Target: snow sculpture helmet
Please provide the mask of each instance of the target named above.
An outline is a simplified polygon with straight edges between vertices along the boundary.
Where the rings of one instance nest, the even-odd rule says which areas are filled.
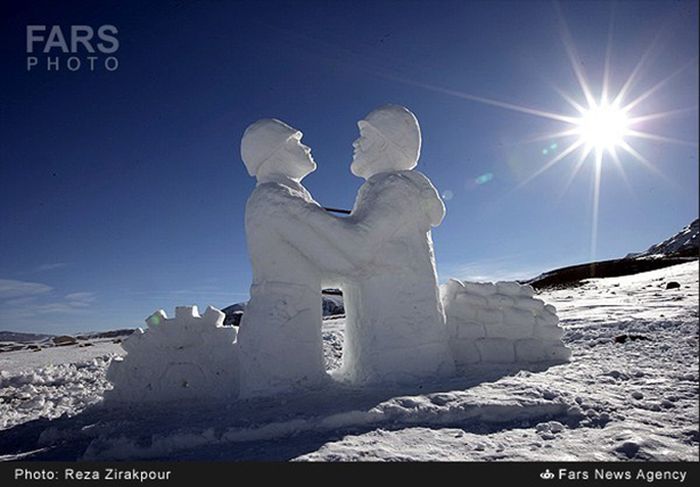
[[[358,122],[361,135],[353,144],[355,150],[351,167],[351,172],[355,175],[366,179],[380,172],[414,169],[420,156],[421,140],[420,126],[417,119],[413,113],[405,107],[396,105],[384,105],[368,114],[364,119]]]
[[[249,126],[245,131],[242,138],[240,150],[242,159],[250,176],[258,176],[266,170],[270,172],[276,171],[300,179],[317,167],[311,157],[310,150],[307,146],[301,144],[302,132],[277,119],[261,119]],[[271,160],[273,156],[278,155],[283,148],[289,149],[284,157],[275,157],[275,165],[283,167],[263,168],[264,164]]]

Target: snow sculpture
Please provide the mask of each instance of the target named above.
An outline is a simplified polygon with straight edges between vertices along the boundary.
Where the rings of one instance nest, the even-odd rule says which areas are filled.
[[[247,203],[245,218],[246,237],[253,270],[251,297],[241,321],[239,340],[241,376],[240,391],[242,397],[265,395],[318,385],[328,378],[324,368],[321,329],[321,291],[324,274],[348,274],[354,266],[333,244],[333,240],[342,240],[342,230],[349,230],[349,226],[340,222],[336,232],[331,226],[339,220],[321,208],[302,185],[300,181],[317,167],[308,147],[301,143],[301,132],[276,119],[264,119],[253,124],[245,131],[241,144],[241,156],[250,175],[257,177],[257,185]],[[350,244],[351,239],[347,238],[345,244]]]
[[[570,358],[570,351],[561,340],[563,329],[559,326],[555,308],[534,297],[533,287],[515,282],[481,283],[463,282],[452,278],[443,288],[443,302],[446,315],[452,353],[458,366],[467,366],[479,363],[503,363],[564,362]]]
[[[175,317],[169,320],[163,310],[157,311],[146,320],[148,327],[146,332],[139,328],[122,343],[127,356],[114,358],[107,371],[107,377],[114,389],[106,391],[105,399],[123,402],[160,401],[182,399],[225,399],[235,397],[238,390],[238,354],[234,344],[238,330],[231,326],[223,326],[224,313],[213,307],[208,307],[204,315],[200,316],[196,306],[188,307],[177,307]]]
[[[445,213],[445,208],[436,190],[427,177],[414,169],[420,154],[421,137],[418,122],[413,114],[404,107],[388,105],[374,111],[358,123],[360,136],[353,144],[354,150],[351,172],[367,180],[360,189],[349,221],[363,234],[363,245],[368,260],[355,273],[342,278],[346,315],[345,340],[341,373],[344,378],[355,383],[411,380],[420,377],[450,374],[454,369],[448,346],[444,315],[438,289],[430,227],[440,225]]]
[[[414,169],[420,156],[421,140],[420,127],[414,115],[404,107],[388,105],[375,110],[357,124],[361,135],[353,144],[352,173],[366,180],[360,189],[350,216],[342,219],[324,211],[300,182],[317,167],[309,148],[301,143],[302,133],[277,119],[262,119],[247,128],[241,141],[241,156],[249,174],[258,180],[246,206],[245,229],[253,273],[250,298],[238,329],[222,326],[224,314],[210,306],[201,318],[195,307],[178,307],[173,320],[160,311],[148,318],[148,331],[138,330],[122,344],[127,357],[114,359],[107,373],[115,388],[107,396],[120,401],[250,397],[269,395],[320,386],[329,379],[324,369],[322,338],[322,287],[341,287],[344,294],[346,317],[343,363],[337,377],[355,384],[401,382],[455,373],[455,365],[500,362],[549,362],[569,359],[569,350],[563,346],[555,310],[534,298],[532,288],[515,283],[475,284],[451,280],[441,301],[430,229],[440,224],[445,214],[444,205],[430,179]]]

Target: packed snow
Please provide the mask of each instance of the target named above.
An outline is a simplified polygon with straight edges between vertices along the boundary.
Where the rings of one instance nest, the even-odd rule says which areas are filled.
[[[441,298],[437,280],[431,230],[443,220],[446,208],[428,177],[414,170],[420,154],[421,136],[417,118],[405,107],[389,105],[374,110],[360,122],[351,171],[365,179],[349,217],[341,219],[323,210],[300,183],[316,166],[307,147],[301,144],[302,133],[277,119],[263,119],[246,128],[241,144],[241,155],[248,171],[258,182],[246,205],[245,228],[253,270],[252,292],[238,327],[223,326],[225,315],[212,307],[200,318],[195,308],[180,307],[169,321],[162,310],[148,319],[148,331],[139,330],[124,342],[127,357],[113,361],[107,375],[115,388],[105,398],[112,401],[165,401],[184,398],[252,398],[325,386],[332,379],[325,371],[321,326],[322,284],[337,283],[342,289],[346,314],[342,365],[332,373],[334,379],[354,385],[409,383],[454,376],[457,365],[480,363],[549,363],[566,361],[571,353],[562,343],[555,308],[533,297],[533,288],[513,282],[475,284],[452,280]]]
[[[554,306],[534,297],[534,289],[530,286],[520,285],[516,282],[481,283],[467,282],[451,279],[442,289],[451,351],[458,366],[466,367],[478,363],[511,363],[564,362],[570,358],[570,350],[564,346],[561,340],[563,329],[558,326],[559,320]]]
[[[472,364],[461,376],[412,384],[372,387],[337,383],[301,394],[205,403],[185,398],[174,403],[110,407],[102,399],[109,385],[104,375],[111,361],[124,351],[110,340],[95,339],[90,347],[71,346],[1,353],[0,414],[0,455],[1,459],[71,460],[152,459],[350,461],[359,460],[515,460],[538,461],[581,460],[698,460],[698,263],[694,262],[636,275],[584,281],[580,286],[542,292],[535,297],[556,306],[564,332],[562,340],[572,351],[571,362],[555,366],[535,365],[522,371],[509,364]],[[344,318],[323,321],[322,333],[326,369],[338,368],[342,361]]]
[[[194,307],[178,307],[174,318],[169,319],[164,311],[160,310],[146,320],[149,328],[146,332],[139,328],[123,342],[122,346],[128,357],[115,357],[106,375],[112,384],[112,389],[107,391],[106,399],[114,401],[135,402],[164,401],[192,398],[205,400],[209,398],[231,398],[237,395],[239,376],[237,348],[233,346],[236,339],[238,328],[231,326],[223,326],[224,313],[212,307],[208,308],[203,316],[199,315],[198,308]]]
[[[437,282],[431,228],[441,223],[446,210],[434,185],[422,174],[413,170],[420,156],[421,136],[417,119],[407,108],[388,104],[375,110],[358,123],[360,137],[355,141],[351,172],[365,179],[349,217],[343,219],[323,210],[302,184],[303,178],[317,168],[309,148],[301,143],[302,132],[277,119],[262,119],[247,127],[241,142],[241,157],[250,175],[256,177],[257,185],[246,204],[245,227],[253,274],[250,297],[235,346],[240,366],[240,398],[266,396],[323,385],[329,379],[325,372],[321,331],[321,289],[329,285],[343,288],[346,315],[345,352],[335,378],[355,385],[393,381],[409,382],[430,377],[453,375],[454,369]]]

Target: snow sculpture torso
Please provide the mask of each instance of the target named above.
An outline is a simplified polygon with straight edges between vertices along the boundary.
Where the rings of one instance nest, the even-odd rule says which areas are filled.
[[[454,367],[449,351],[444,315],[439,296],[430,229],[441,222],[446,210],[436,190],[426,176],[413,170],[420,155],[421,135],[417,118],[406,107],[387,105],[373,111],[358,123],[360,137],[353,143],[354,151],[351,172],[367,180],[360,190],[350,219],[368,234],[364,247],[369,251],[369,260],[360,273],[346,277],[343,287],[347,317],[342,372],[344,377],[354,383],[400,381],[451,373]]]
[[[453,368],[448,347],[442,307],[439,296],[430,228],[439,224],[444,216],[445,208],[434,187],[424,175],[416,171],[390,171],[371,176],[359,191],[351,217],[358,225],[367,227],[368,231],[377,233],[371,261],[363,267],[364,272],[354,278],[345,279],[343,287],[347,317],[342,371],[346,379],[356,383],[409,380],[414,378],[451,373]]]
[[[299,386],[319,384],[324,378],[321,333],[321,275],[319,269],[284,238],[283,228],[293,231],[305,205],[316,204],[301,184],[288,180],[284,182],[268,182],[258,185],[249,199],[246,207],[245,226],[248,246],[254,276],[251,288],[251,298],[242,319],[238,338],[241,369],[241,396],[249,396],[290,389]]]

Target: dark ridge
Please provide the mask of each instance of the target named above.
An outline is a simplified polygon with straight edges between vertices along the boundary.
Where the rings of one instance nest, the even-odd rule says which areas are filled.
[[[667,256],[650,259],[639,258],[635,259],[617,259],[581,264],[562,268],[550,271],[525,282],[537,289],[541,289],[560,286],[572,285],[584,279],[625,276],[694,261],[698,259],[697,248],[691,256]]]

